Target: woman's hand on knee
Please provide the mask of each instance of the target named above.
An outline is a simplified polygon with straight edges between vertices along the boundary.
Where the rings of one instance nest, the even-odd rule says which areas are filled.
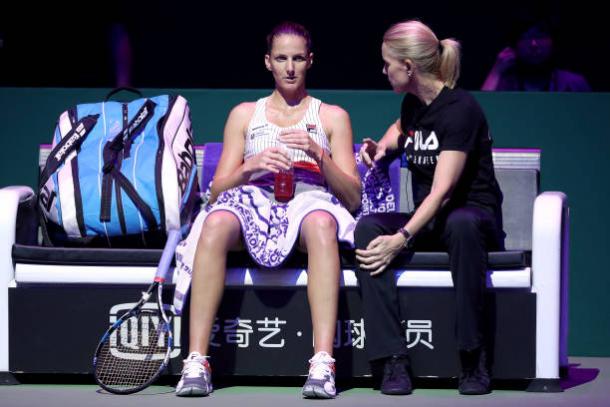
[[[360,268],[366,271],[370,271],[372,276],[382,273],[392,261],[404,248],[404,238],[399,234],[393,235],[385,235],[379,236],[370,242],[366,249],[356,249],[356,258],[360,264]]]

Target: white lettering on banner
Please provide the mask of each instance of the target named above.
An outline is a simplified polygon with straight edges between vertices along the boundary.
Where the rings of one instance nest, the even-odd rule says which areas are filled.
[[[259,344],[261,347],[276,348],[280,348],[284,347],[285,341],[282,337],[279,342],[273,343],[268,343],[267,341],[274,336],[280,333],[281,329],[278,325],[284,325],[288,321],[281,320],[277,317],[271,321],[267,316],[264,320],[257,320],[256,323],[264,326],[258,328],[258,332],[270,332],[265,336],[259,340]]]
[[[135,350],[139,350],[138,337],[139,335],[137,321],[135,318],[131,318],[126,321],[120,326],[120,346],[130,349]]]
[[[287,345],[283,329],[288,324],[288,320],[283,320],[278,317],[265,316],[261,319],[247,319],[237,317],[224,320],[224,343],[217,334],[222,330],[217,317],[215,320],[210,335],[210,346],[218,348],[226,344],[232,344],[242,348],[249,348],[252,342],[262,348],[283,348]],[[364,349],[366,336],[363,317],[359,319],[337,320],[335,337],[333,343],[333,348],[348,347],[359,349]],[[302,330],[295,330],[298,338],[302,337]]]
[[[136,351],[142,347],[150,346],[149,339],[149,334],[163,328],[160,324],[159,316],[151,316],[143,315],[139,321],[134,317],[130,318],[122,324],[120,328],[111,335],[109,342],[111,354],[118,358],[132,360],[141,360],[145,355],[140,354],[130,351]],[[174,340],[174,347],[170,355],[171,358],[179,357],[181,353],[180,345],[181,327],[181,320],[180,316],[175,316],[174,307],[165,305],[165,312],[173,316],[169,318]],[[109,322],[112,326],[123,313],[128,311],[136,305],[136,303],[126,303],[113,306],[110,310]],[[152,356],[152,360],[162,360],[165,356],[166,331],[159,332],[157,346],[160,350]],[[156,304],[149,303],[144,305],[143,309],[156,309]]]
[[[411,348],[415,346],[419,343],[421,343],[430,349],[434,349],[434,346],[432,344],[432,320],[408,320],[407,323],[406,336],[407,344],[407,348]],[[411,340],[411,336],[415,336],[412,342]],[[425,336],[426,339],[423,339],[422,336]]]
[[[150,331],[149,326],[151,322],[153,325],[153,331],[158,329],[159,322],[159,318],[155,317],[151,319],[149,316],[141,316],[142,326],[142,331],[141,338],[143,347],[146,347],[150,345],[149,336]],[[156,346],[163,347],[164,341],[165,333],[162,333],[158,336],[161,343]]]
[[[360,349],[364,349],[365,339],[364,321],[362,317],[358,323],[354,320],[345,320],[346,328],[345,330],[347,339],[344,345],[347,346],[351,346]]]
[[[246,319],[237,318],[235,319],[229,319],[225,320],[224,331],[226,335],[226,343],[232,343],[236,344],[240,347],[244,348],[249,347],[249,340],[250,336],[253,332],[250,319],[246,320]]]
[[[364,322],[362,318],[358,322],[355,320],[339,320],[337,321],[335,338],[333,342],[333,347],[338,348],[343,346],[354,347],[358,349],[363,349],[365,344],[365,337]],[[341,338],[344,334],[345,341]]]

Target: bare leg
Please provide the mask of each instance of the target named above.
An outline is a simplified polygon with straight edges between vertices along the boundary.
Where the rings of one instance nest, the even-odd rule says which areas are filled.
[[[328,213],[324,211],[315,211],[305,217],[301,227],[300,243],[308,252],[308,297],[311,313],[314,336],[314,353],[325,351],[332,356],[336,326],[339,288],[340,266],[337,237],[337,225],[335,219]]]
[[[193,274],[191,286],[189,352],[196,351],[203,355],[207,355],[211,331],[222,296],[224,290],[227,252],[240,246],[241,237],[239,220],[233,214],[227,211],[219,211],[211,214],[206,218],[199,238],[194,261]]]

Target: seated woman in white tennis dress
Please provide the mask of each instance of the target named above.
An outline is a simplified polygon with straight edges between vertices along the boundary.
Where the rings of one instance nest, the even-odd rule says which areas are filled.
[[[270,95],[255,102],[238,104],[230,113],[225,126],[223,148],[211,188],[210,203],[197,218],[188,237],[177,249],[177,268],[179,273],[192,276],[191,287],[189,353],[176,393],[180,396],[204,396],[212,391],[208,350],[211,331],[224,289],[227,253],[244,249],[262,267],[279,267],[294,249],[306,251],[308,256],[308,294],[314,334],[314,355],[310,360],[309,376],[303,388],[303,396],[315,398],[331,398],[335,396],[333,346],[335,334],[340,273],[339,242],[353,243],[354,218],[351,213],[360,207],[361,187],[353,151],[351,126],[348,114],[340,107],[325,104],[307,94],[305,83],[306,74],[313,61],[310,36],[303,26],[293,23],[282,23],[269,34],[265,64],[275,80],[275,89]],[[285,172],[293,175],[294,191],[288,178],[288,188],[275,187],[274,178]]]

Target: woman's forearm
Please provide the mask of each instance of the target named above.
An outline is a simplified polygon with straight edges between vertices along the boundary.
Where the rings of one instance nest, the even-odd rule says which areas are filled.
[[[400,121],[396,121],[396,122],[389,126],[385,133],[379,141],[378,144],[384,146],[386,150],[386,153],[391,153],[399,148],[399,140],[401,133],[399,122]]]
[[[438,212],[447,202],[450,198],[453,190],[461,175],[466,162],[467,153],[459,151],[442,151],[439,156],[430,193],[426,197],[419,206],[405,227],[412,235],[418,233]]]
[[[444,196],[444,194],[434,194],[430,193],[422,202],[405,226],[403,225],[411,235],[417,234],[437,213],[447,200]]]
[[[235,170],[235,171],[228,175],[223,177],[214,178],[210,190],[210,203],[214,203],[219,195],[221,193],[229,189],[245,184],[249,181],[251,174],[246,167],[245,163],[244,163]]]
[[[350,212],[354,212],[361,206],[361,188],[360,179],[349,174],[340,169],[327,152],[323,152],[321,159],[317,160],[321,171],[331,191]]]

